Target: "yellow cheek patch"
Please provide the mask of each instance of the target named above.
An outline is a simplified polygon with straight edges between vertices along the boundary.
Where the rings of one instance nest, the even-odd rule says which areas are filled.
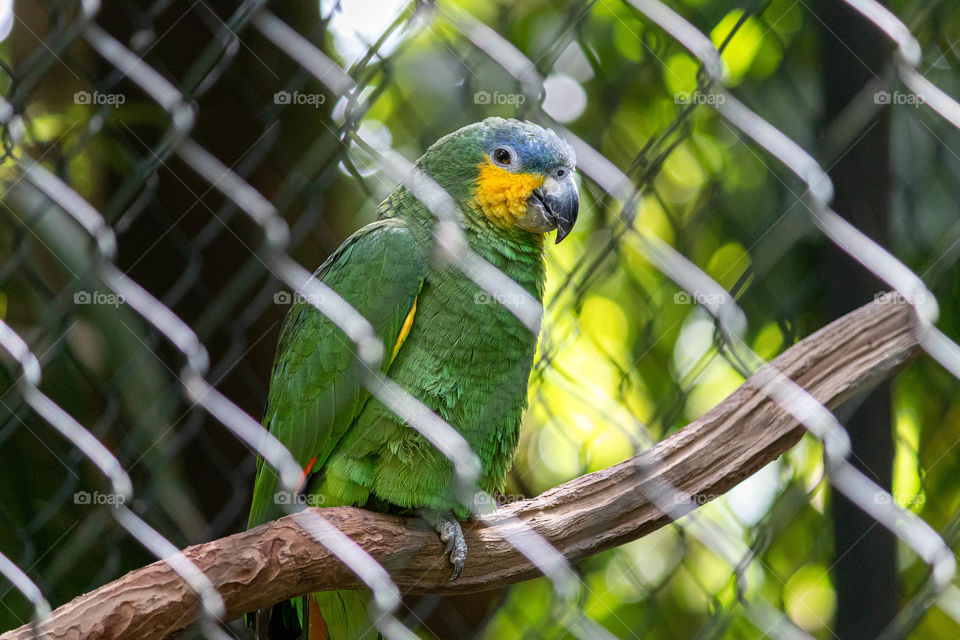
[[[505,226],[511,225],[525,213],[527,206],[526,201],[534,189],[543,185],[545,178],[534,174],[514,173],[501,168],[489,161],[478,165],[477,187],[474,199],[478,208],[492,221]]]

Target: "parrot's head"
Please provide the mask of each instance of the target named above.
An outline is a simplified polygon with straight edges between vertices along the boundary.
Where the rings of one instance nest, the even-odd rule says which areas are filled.
[[[575,161],[573,149],[552,131],[528,122],[499,118],[488,118],[480,122],[466,126],[442,138],[429,148],[419,162],[419,166],[458,201],[459,205],[481,215],[495,226],[508,229],[515,227],[538,235],[557,230],[556,242],[560,242],[572,229],[578,215],[579,197],[574,175]]]

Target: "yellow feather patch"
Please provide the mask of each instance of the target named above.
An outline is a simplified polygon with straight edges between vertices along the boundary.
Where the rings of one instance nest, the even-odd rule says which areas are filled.
[[[400,332],[392,353],[391,361],[395,359],[402,345],[406,339],[412,327],[417,306],[417,298],[415,298],[412,306],[402,325]]]
[[[524,215],[527,207],[526,201],[534,189],[543,185],[545,178],[541,175],[522,173],[513,173],[497,166],[489,161],[478,165],[477,187],[474,199],[477,206],[489,220],[504,226],[512,225],[516,220]]]

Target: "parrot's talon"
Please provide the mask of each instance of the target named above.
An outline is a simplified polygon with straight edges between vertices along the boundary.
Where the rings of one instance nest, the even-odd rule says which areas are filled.
[[[454,566],[453,573],[450,579],[451,582],[458,579],[462,571],[465,559],[465,550],[463,557],[456,558],[451,555],[451,562]]]
[[[459,578],[463,568],[467,553],[467,546],[460,522],[450,513],[439,520],[435,526],[441,541],[446,543],[444,554],[449,555],[450,561],[453,566],[453,574],[450,580],[453,581]]]

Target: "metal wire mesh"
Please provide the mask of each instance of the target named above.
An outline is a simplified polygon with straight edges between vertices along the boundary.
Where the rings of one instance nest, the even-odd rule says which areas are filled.
[[[54,606],[156,558],[164,558],[202,598],[204,616],[194,632],[207,637],[244,636],[242,623],[221,623],[223,603],[208,579],[175,549],[231,533],[243,525],[257,454],[279,469],[284,486],[294,493],[301,472],[288,451],[259,427],[276,330],[294,291],[342,327],[368,371],[364,385],[455,462],[461,489],[474,493],[477,460],[457,432],[376,370],[384,350],[365,319],[309,272],[401,182],[438,217],[437,249],[534,332],[544,325],[511,495],[528,495],[641,450],[709,407],[745,377],[759,372],[765,392],[804,425],[812,436],[740,493],[763,506],[752,511],[734,498],[693,512],[698,500],[663,482],[648,497],[677,522],[663,532],[572,567],[531,530],[508,539],[546,575],[483,605],[483,626],[470,616],[477,607],[433,596],[407,601],[382,568],[322,517],[299,511],[303,526],[354,570],[376,595],[372,621],[386,637],[444,636],[533,637],[831,637],[828,607],[816,606],[831,559],[820,535],[825,488],[844,495],[900,539],[906,599],[887,634],[906,638],[922,623],[954,632],[960,621],[960,595],[955,586],[955,486],[932,472],[959,437],[931,440],[932,463],[921,463],[920,442],[911,443],[917,488],[890,494],[854,465],[842,421],[764,362],[820,318],[816,286],[800,276],[810,247],[832,243],[915,307],[924,349],[950,376],[926,362],[910,370],[912,389],[935,384],[926,421],[950,421],[960,373],[960,348],[933,324],[952,332],[957,300],[950,286],[960,235],[954,214],[918,230],[911,221],[956,192],[960,106],[951,98],[953,43],[941,44],[938,6],[905,8],[914,29],[874,1],[848,1],[895,44],[888,71],[862,90],[873,109],[853,109],[821,147],[836,150],[819,161],[809,153],[816,117],[803,64],[786,61],[810,45],[797,26],[820,20],[804,3],[767,2],[743,9],[687,5],[675,10],[655,0],[518,8],[402,3],[377,16],[347,6],[243,2],[239,7],[200,0],[193,3],[16,3],[4,63],[0,332],[3,362],[0,564],[3,629],[42,620]],[[584,216],[568,250],[550,251],[548,295],[542,307],[496,268],[463,248],[454,200],[409,164],[441,133],[496,112],[549,125],[575,146],[584,194]],[[936,172],[895,165],[898,231],[889,251],[833,211],[830,170],[884,105],[893,101],[896,149],[940,166]],[[745,75],[751,59],[783,58],[752,83]],[[803,539],[810,556],[791,559],[789,544]],[[736,198],[764,186],[762,206]],[[637,115],[649,101],[654,125]]]

